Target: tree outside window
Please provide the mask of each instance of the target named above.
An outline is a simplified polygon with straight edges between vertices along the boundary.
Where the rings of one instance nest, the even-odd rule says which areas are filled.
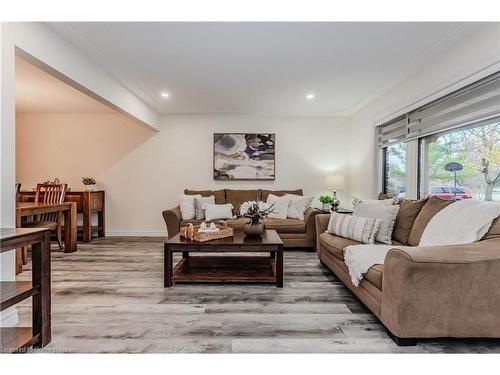
[[[427,166],[424,170],[424,178],[427,178],[428,194],[436,195],[446,199],[468,199],[472,198],[491,201],[491,200],[500,201],[500,121],[489,125],[456,131],[427,138]],[[448,162],[457,162],[463,165],[463,170],[457,173],[457,189],[454,191],[454,175],[443,168]]]
[[[406,191],[406,185],[405,181],[406,177],[406,144],[403,143],[387,146],[385,154],[386,158],[385,181],[385,192],[388,196],[397,197],[405,197]]]

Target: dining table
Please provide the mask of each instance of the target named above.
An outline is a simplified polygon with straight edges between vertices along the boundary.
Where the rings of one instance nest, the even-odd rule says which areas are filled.
[[[77,206],[76,202],[66,202],[54,204],[27,202],[18,202],[16,205],[16,228],[22,228],[22,218],[26,217],[39,215],[47,213],[61,212],[64,219],[64,229],[63,233],[64,237],[64,253],[71,253],[77,251]],[[22,249],[17,249],[16,254],[16,273],[21,272],[23,264],[27,264],[24,258]]]

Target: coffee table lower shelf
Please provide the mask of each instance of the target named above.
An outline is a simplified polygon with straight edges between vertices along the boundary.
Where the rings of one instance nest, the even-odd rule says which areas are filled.
[[[240,283],[277,283],[276,270],[276,260],[269,257],[259,256],[190,256],[180,260],[173,270],[172,282],[177,283]]]

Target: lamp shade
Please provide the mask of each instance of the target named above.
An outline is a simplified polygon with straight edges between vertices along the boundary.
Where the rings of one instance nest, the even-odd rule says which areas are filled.
[[[328,188],[331,189],[344,189],[345,183],[345,179],[343,175],[329,175],[327,176],[326,177],[326,183]]]

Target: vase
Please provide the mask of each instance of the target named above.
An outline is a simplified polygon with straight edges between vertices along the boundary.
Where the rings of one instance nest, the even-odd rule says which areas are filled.
[[[91,184],[93,185],[85,185],[85,191],[90,192],[94,191],[95,189],[95,184]]]
[[[245,226],[244,229],[244,233],[249,237],[257,237],[261,235],[264,231],[264,225],[261,221],[256,223],[249,223],[251,224]]]
[[[328,203],[322,203],[322,210],[325,211],[330,211],[331,207],[332,206]]]

